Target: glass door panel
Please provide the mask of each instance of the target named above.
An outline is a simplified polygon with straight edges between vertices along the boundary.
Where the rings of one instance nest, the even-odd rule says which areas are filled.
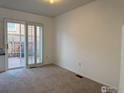
[[[35,64],[35,33],[34,35],[35,31],[35,26],[33,25],[28,25],[28,64],[30,65],[31,64]]]
[[[20,26],[21,31],[20,29],[20,58],[21,64],[25,65],[25,26],[26,25],[22,24]]]
[[[7,54],[6,52],[7,56],[7,57],[8,62],[7,60],[8,67],[6,68],[11,69],[20,67],[24,67],[26,63],[25,62],[25,55],[24,57],[25,53],[24,51],[25,45],[25,25],[20,22],[19,24],[19,22],[7,21],[6,26],[7,24],[7,28],[6,32],[7,30],[6,37],[7,35],[6,40],[8,48],[7,49]]]
[[[37,64],[43,63],[42,62],[42,27],[40,26],[36,26],[36,34],[37,32],[36,38],[37,42],[36,40],[37,44]]]
[[[26,25],[22,24],[20,26],[21,31],[20,29],[20,60],[21,64],[25,66],[26,62],[25,64],[25,26]]]

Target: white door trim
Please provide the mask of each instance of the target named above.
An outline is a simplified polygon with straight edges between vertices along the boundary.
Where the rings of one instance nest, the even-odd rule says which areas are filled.
[[[36,64],[36,63],[35,61],[35,65],[28,65],[28,51],[25,51],[26,56],[25,59],[26,65],[27,67],[42,66],[44,63],[45,65],[45,58],[44,54],[45,56],[44,52],[45,48],[44,50],[44,25],[41,23],[37,23],[28,21],[24,21],[13,19],[5,18],[4,21],[4,37],[5,35],[4,39],[5,53],[5,70],[8,70],[8,47],[7,49],[8,45],[8,40],[7,35],[8,37],[7,32],[7,22],[10,22],[24,24],[25,26],[25,42],[26,42],[25,46],[25,50],[28,50],[28,30],[27,26],[33,24],[31,25],[35,25],[35,29],[36,31],[36,26],[41,26],[42,28],[42,63],[40,64]],[[36,41],[36,37],[35,38],[35,43],[38,43]],[[35,52],[35,59],[37,57]],[[36,35],[36,34],[35,32],[35,37]],[[35,49],[36,51],[36,48]],[[36,59],[35,60],[36,62]]]

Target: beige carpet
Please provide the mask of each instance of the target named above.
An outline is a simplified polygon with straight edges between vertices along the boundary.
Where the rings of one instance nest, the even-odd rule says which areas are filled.
[[[86,78],[77,78],[75,74],[71,72],[54,65],[48,65],[41,68],[25,69],[20,69],[12,70],[2,73],[0,73],[0,93],[101,93],[100,90],[101,85],[97,83]]]

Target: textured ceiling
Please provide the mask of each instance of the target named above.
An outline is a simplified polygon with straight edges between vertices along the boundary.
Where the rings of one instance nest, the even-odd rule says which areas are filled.
[[[32,13],[40,15],[50,16],[53,17],[51,16],[56,16],[68,11],[72,10],[73,9],[83,5],[91,2],[92,1],[96,1],[94,0],[54,0],[57,1],[53,4],[51,4],[50,5],[49,0],[0,0],[0,7],[5,8],[16,10],[19,10],[20,11]]]

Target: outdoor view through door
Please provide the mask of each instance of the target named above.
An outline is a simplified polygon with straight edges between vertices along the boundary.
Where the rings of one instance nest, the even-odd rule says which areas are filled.
[[[11,68],[21,67],[25,66],[24,53],[25,38],[25,31],[24,24],[14,23],[8,22],[7,25],[7,30],[8,34],[7,32],[8,36],[8,66],[9,70]]]
[[[39,65],[42,63],[42,37],[43,39],[42,35],[43,31],[42,33],[42,26],[34,25],[27,25],[20,23],[12,22],[8,21],[10,22],[7,22],[7,34],[8,50],[8,68],[10,69],[12,68],[25,67],[27,63],[27,66],[34,65],[32,66]],[[26,28],[28,29],[25,29]]]

